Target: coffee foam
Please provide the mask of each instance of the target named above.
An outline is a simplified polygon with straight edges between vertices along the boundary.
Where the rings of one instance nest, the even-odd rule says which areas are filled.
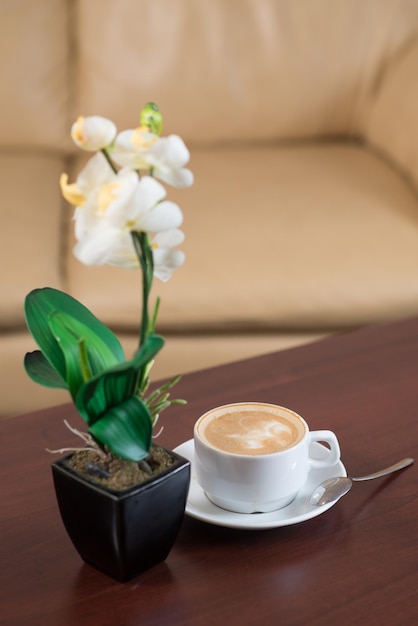
[[[233,454],[252,455],[270,454],[284,450],[292,446],[302,439],[306,428],[298,416],[292,413],[281,413],[259,409],[255,407],[247,408],[241,407],[226,412],[210,414],[200,423],[198,431],[201,438],[210,445],[216,448]]]

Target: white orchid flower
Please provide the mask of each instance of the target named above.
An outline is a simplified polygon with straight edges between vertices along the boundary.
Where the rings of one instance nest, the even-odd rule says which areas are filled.
[[[187,187],[193,184],[193,173],[188,169],[184,168],[190,157],[189,151],[181,138],[175,134],[165,138],[161,138],[151,132],[145,127],[140,127],[134,130],[129,130],[119,133],[111,150],[112,159],[122,167],[126,166],[137,170],[144,169],[152,170],[154,176],[175,187]]]
[[[89,266],[97,266],[109,263],[112,257],[113,251],[124,246],[123,238],[125,234],[121,231],[112,227],[105,221],[101,221],[97,220],[94,224],[90,224],[89,234],[79,239],[73,250],[74,254],[79,261]],[[134,267],[134,265],[127,263],[120,263],[120,267]]]
[[[113,182],[117,180],[117,176],[110,167],[104,155],[99,152],[89,160],[78,176],[75,183],[68,184],[68,174],[65,173],[61,174],[60,181],[61,192],[66,200],[73,205],[80,207],[84,205],[88,197],[102,185]]]
[[[123,216],[127,213],[138,183],[137,173],[125,168],[115,174],[110,170],[106,179],[97,180],[97,184],[90,192],[84,204],[76,209],[74,216],[75,224],[75,235],[77,240],[98,236],[97,231],[98,226],[102,231],[107,225],[112,229],[122,229],[127,221]]]
[[[174,202],[162,200],[166,197],[166,189],[153,178],[148,176],[139,179],[134,171],[124,167],[117,175],[121,182],[120,194],[114,184],[109,187],[111,193],[101,205],[100,210],[101,215],[107,220],[112,227],[123,230],[143,232],[156,232],[176,228],[182,223],[183,217],[180,208]],[[134,176],[136,183],[132,186]],[[105,200],[103,192],[102,194],[103,200]]]
[[[154,266],[154,276],[165,282],[169,280],[174,270],[182,265],[185,260],[185,255],[183,251],[172,249],[184,242],[184,235],[182,231],[178,229],[171,230],[158,233],[152,238],[152,243]]]
[[[117,133],[117,129],[115,125],[112,121],[100,116],[94,116],[84,117],[80,116],[72,126],[71,131],[71,137],[77,146],[87,151],[95,151],[103,149],[109,146],[113,141]]]
[[[77,243],[74,252],[78,259],[88,265],[100,265],[105,263],[127,267],[138,267],[130,235],[131,231],[154,233],[175,229],[181,224],[183,218],[181,210],[175,203],[163,200],[166,194],[164,187],[151,177],[144,177],[140,180],[135,172],[124,167],[110,183],[103,184],[98,191],[90,195],[85,204],[77,209],[75,214]]]
[[[139,264],[130,233],[126,231],[117,230],[102,222],[97,231],[95,242],[84,239],[77,244],[74,251],[77,258],[88,265],[99,265],[104,263],[114,266],[129,269],[137,269]],[[151,242],[154,264],[154,276],[165,282],[169,280],[174,270],[183,265],[185,258],[184,252],[173,248],[181,244],[184,240],[184,234],[178,229],[168,230],[151,235]]]
[[[127,167],[137,170],[149,169],[150,165],[147,159],[148,153],[152,146],[160,140],[159,136],[153,133],[146,126],[142,126],[135,129],[126,130],[119,133],[111,150],[112,159],[120,166]]]
[[[95,227],[97,216],[104,212],[109,204],[113,202],[118,205],[134,192],[138,179],[137,174],[130,170],[122,169],[116,174],[111,168],[104,155],[100,152],[90,159],[78,176],[75,183],[68,184],[68,174],[62,173],[60,180],[61,191],[66,200],[77,207],[74,215],[76,240],[79,240],[88,234],[90,229]]]

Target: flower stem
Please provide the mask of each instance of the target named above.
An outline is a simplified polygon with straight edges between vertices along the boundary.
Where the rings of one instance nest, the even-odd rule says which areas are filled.
[[[151,284],[149,284],[148,255],[146,248],[146,241],[144,237],[144,233],[139,233],[133,230],[131,234],[136,254],[142,270],[142,311],[140,327],[139,342],[139,348],[144,344],[147,334],[149,321],[148,304],[149,295],[151,288]]]
[[[101,151],[105,157],[111,168],[114,173],[117,173],[117,170],[108,153],[106,148],[105,148],[101,150]]]
[[[151,290],[153,279],[153,273],[154,269],[152,249],[150,243],[148,233],[132,231],[131,234],[135,250],[142,272],[142,311],[139,336],[139,350],[144,344],[150,331],[149,306],[149,297]],[[139,377],[138,387],[140,392],[146,380],[146,367],[144,367]]]
[[[160,299],[158,296],[154,307],[154,310],[149,328],[150,332],[154,332],[155,330],[158,313],[160,304]]]

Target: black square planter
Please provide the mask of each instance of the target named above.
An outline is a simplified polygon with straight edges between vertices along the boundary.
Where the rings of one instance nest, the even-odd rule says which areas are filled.
[[[62,519],[69,536],[82,559],[87,563],[119,581],[124,582],[166,559],[177,537],[184,515],[190,480],[190,462],[177,454],[169,451],[176,461],[169,469],[139,485],[122,492],[112,491],[90,482],[64,464],[69,456],[51,463],[56,494]]]

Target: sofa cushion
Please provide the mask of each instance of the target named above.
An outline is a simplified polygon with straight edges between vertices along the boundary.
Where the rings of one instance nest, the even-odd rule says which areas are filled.
[[[47,388],[36,384],[26,375],[23,365],[24,354],[29,351],[35,350],[37,346],[26,330],[11,332],[0,335],[0,356],[1,390],[0,418],[13,415],[34,411],[41,408],[65,403],[71,401],[67,390]],[[63,423],[63,436],[65,427]]]
[[[185,190],[168,189],[168,198],[178,202],[184,211],[186,264],[165,284],[155,280],[153,294],[161,294],[160,329],[276,329],[328,329],[365,324],[415,312],[418,299],[418,201],[411,188],[390,166],[362,145],[324,143],[283,147],[193,150],[191,166],[195,173],[195,186]],[[70,291],[108,323],[132,330],[138,324],[141,293],[139,273],[108,267],[91,268],[83,266],[73,256],[69,245],[68,274]]]
[[[189,372],[255,356],[289,348],[308,343],[324,338],[325,334],[308,332],[264,333],[221,333],[197,334],[190,333],[165,336],[165,344],[163,349],[156,357],[151,376],[153,381]],[[121,334],[119,337],[127,355],[132,356],[137,348],[137,338],[132,335],[128,336]]]
[[[61,248],[63,242],[61,227],[63,201],[60,195],[58,180],[63,167],[63,161],[55,156],[42,154],[10,152],[0,154],[0,187],[2,191],[2,227],[0,231],[0,263],[2,274],[2,303],[0,309],[0,322],[2,330],[24,326],[23,304],[25,296],[31,289],[48,285],[53,287],[62,288],[61,270],[65,257],[65,251]]]

